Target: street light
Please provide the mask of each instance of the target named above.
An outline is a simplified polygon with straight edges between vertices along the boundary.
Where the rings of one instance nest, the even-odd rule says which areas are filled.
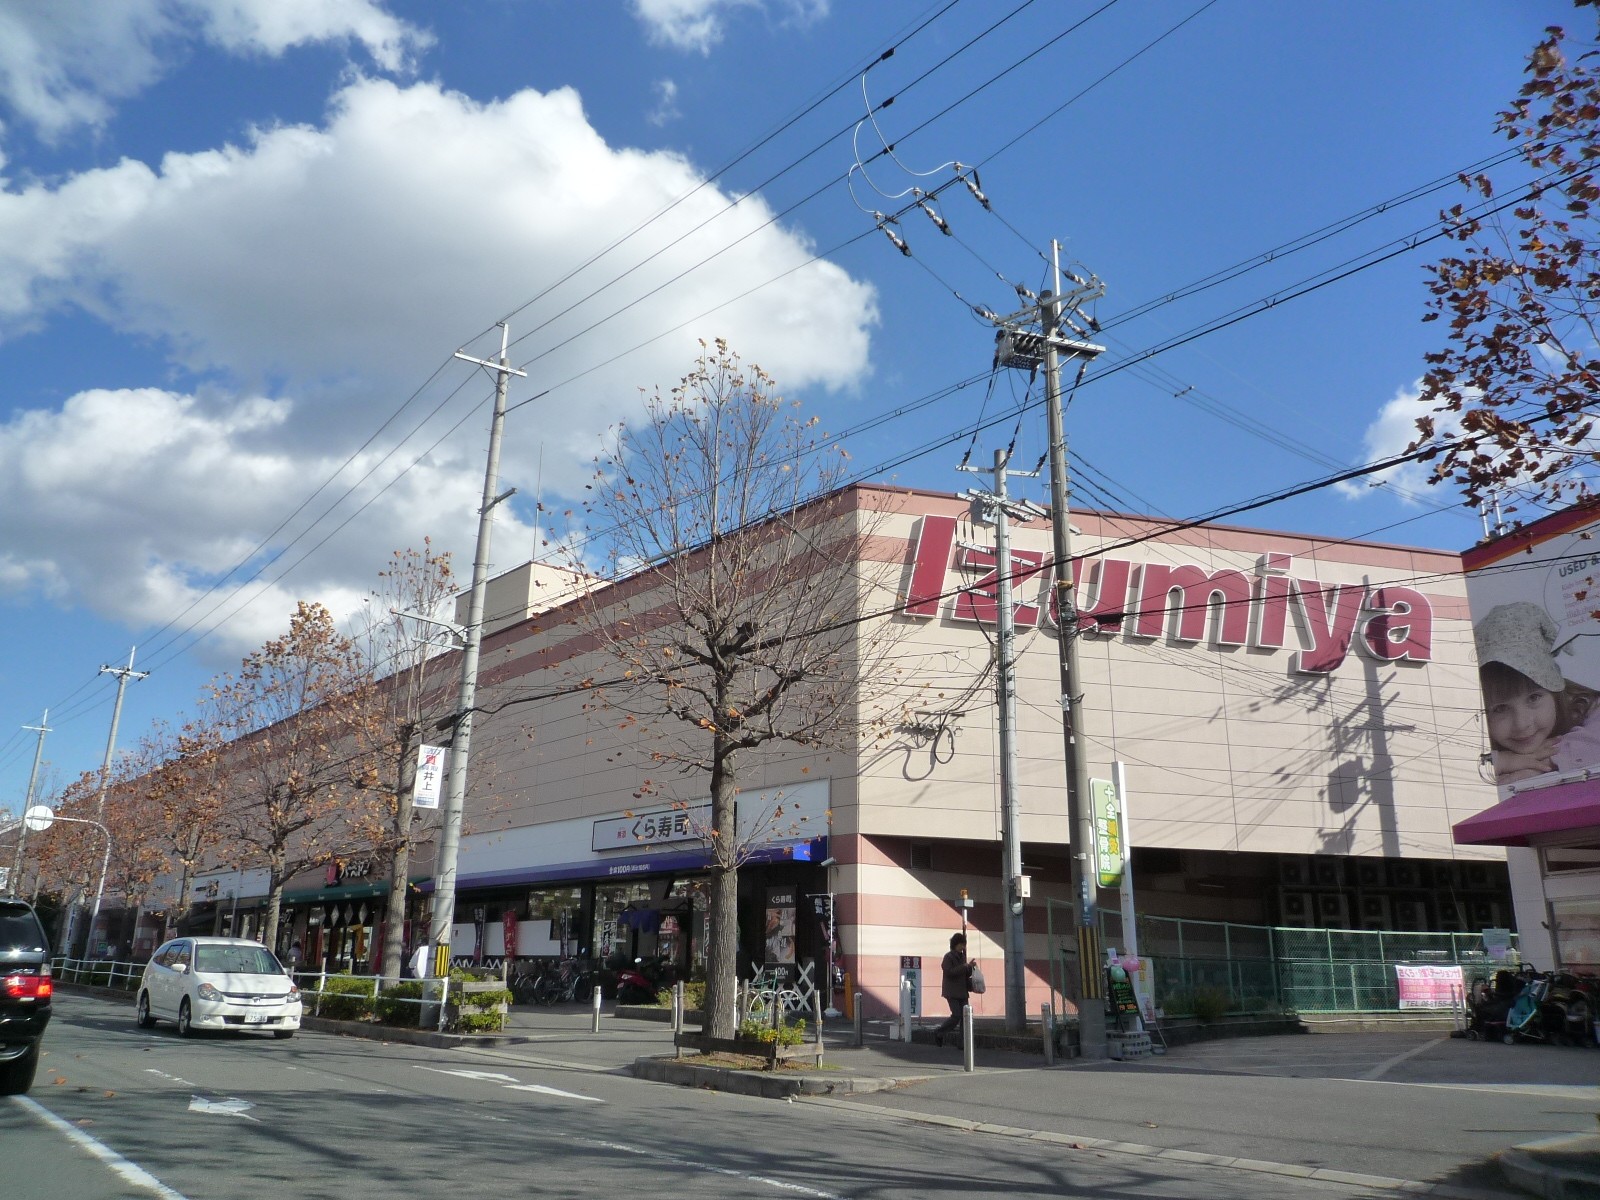
[[[105,825],[98,821],[90,819],[59,816],[45,804],[30,807],[24,814],[23,823],[28,830],[41,833],[47,831],[53,823],[57,821],[89,825],[99,830],[105,838],[105,847],[101,869],[85,940],[85,954],[101,907],[112,846],[111,835]]]

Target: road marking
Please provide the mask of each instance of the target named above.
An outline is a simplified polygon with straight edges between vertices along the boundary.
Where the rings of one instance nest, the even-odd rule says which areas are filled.
[[[800,1184],[697,1161],[663,1151],[614,1142],[580,1138],[568,1139],[578,1144],[634,1155],[763,1185],[824,1200],[843,1200],[835,1194]]]
[[[1392,1068],[1408,1060],[1449,1040],[1447,1035],[1436,1038],[1389,1058],[1361,1076],[1362,1080],[1377,1081]]]
[[[601,1099],[542,1085],[530,1084],[509,1084],[505,1086],[507,1090],[514,1090],[539,1093],[597,1103],[605,1103]]]
[[[514,1083],[518,1082],[514,1077],[500,1073],[457,1069],[438,1068],[419,1064],[412,1064],[418,1069],[474,1080],[504,1083]]]
[[[255,1122],[260,1120],[248,1114],[248,1110],[254,1107],[253,1103],[237,1098],[229,1098],[218,1100],[212,1100],[199,1095],[192,1095],[188,1111],[222,1115],[237,1116]]]
[[[434,1067],[421,1064],[412,1064],[417,1069],[485,1082],[495,1083],[506,1089],[544,1094],[595,1103],[606,1103],[601,1099],[542,1085],[521,1083],[516,1078],[503,1073]]]
[[[146,1073],[151,1073],[161,1078],[178,1084],[185,1087],[195,1087],[196,1085],[180,1077],[169,1074],[154,1068],[145,1068]]]
[[[12,1102],[32,1113],[87,1153],[103,1163],[128,1184],[145,1190],[164,1200],[188,1200],[183,1194],[168,1186],[146,1171],[85,1132],[26,1096],[14,1096]]]

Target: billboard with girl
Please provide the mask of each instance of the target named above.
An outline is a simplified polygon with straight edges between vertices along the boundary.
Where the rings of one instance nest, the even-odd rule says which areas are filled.
[[[1565,515],[1569,520],[1541,521],[1523,533],[1510,535],[1464,554],[1484,709],[1485,763],[1502,794],[1550,785],[1583,775],[1600,764],[1600,551],[1595,540],[1596,509],[1587,508]]]

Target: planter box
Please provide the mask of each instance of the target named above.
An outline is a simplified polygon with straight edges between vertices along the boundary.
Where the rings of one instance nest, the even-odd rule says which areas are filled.
[[[467,1015],[493,1012],[498,1018],[498,1028],[504,1029],[510,1006],[503,1000],[487,1007],[478,1005],[471,998],[476,994],[500,992],[505,990],[505,985],[497,981],[458,983],[452,990],[452,998],[446,1003],[446,1024],[452,1026],[458,1025],[464,1009]]]
[[[694,1050],[704,1053],[729,1053],[764,1058],[773,1063],[790,1060],[808,1060],[817,1065],[823,1060],[824,1046],[820,1041],[808,1040],[797,1045],[786,1046],[756,1040],[715,1038],[707,1034],[686,1031],[674,1038],[675,1047]]]

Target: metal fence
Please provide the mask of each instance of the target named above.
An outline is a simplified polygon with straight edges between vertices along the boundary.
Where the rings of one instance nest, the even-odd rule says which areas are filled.
[[[1461,966],[1466,990],[1502,967],[1518,964],[1516,934],[1505,961],[1490,959],[1480,934],[1275,927],[1144,916],[1137,918],[1139,957],[1151,964],[1156,1003],[1170,1016],[1307,1012],[1399,1011],[1397,964]],[[1062,991],[1077,966],[1069,905],[1050,900],[1048,913],[1053,951],[1052,986]],[[1120,913],[1110,910],[1099,911],[1102,945],[1126,947]]]

